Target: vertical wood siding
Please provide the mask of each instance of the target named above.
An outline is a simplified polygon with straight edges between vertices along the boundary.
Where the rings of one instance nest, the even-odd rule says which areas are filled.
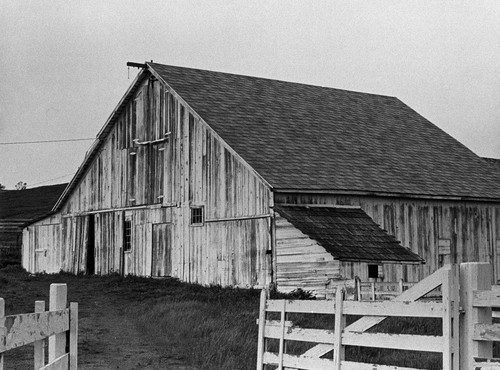
[[[328,283],[331,279],[335,280],[341,278],[339,266],[339,261],[335,261],[332,255],[328,252],[314,240],[310,238],[277,213],[275,213],[276,245],[276,281],[279,291],[288,292],[298,288],[308,291],[321,291],[326,289]]]
[[[266,252],[270,247],[269,231],[270,227],[269,208],[271,197],[270,189],[260,179],[169,87],[152,78],[145,81],[122,109],[120,116],[103,144],[63,206],[59,216],[61,220],[58,227],[49,233],[58,233],[58,262],[46,262],[41,258],[34,262],[34,246],[38,247],[40,235],[44,243],[52,243],[56,238],[43,229],[43,221],[30,226],[25,238],[25,265],[30,265],[33,271],[42,271],[48,266],[75,273],[86,271],[88,242],[93,239],[95,246],[95,274],[117,273],[139,275],[171,275],[186,281],[207,284],[249,286],[264,285],[268,275]],[[124,217],[130,217],[132,224],[132,250],[123,252]],[[199,226],[191,225],[191,206],[203,207],[205,221]],[[95,213],[94,235],[90,235],[86,216],[90,213]],[[144,146],[139,143],[155,141]]]
[[[450,244],[449,262],[456,263],[474,261],[491,262],[499,266],[500,262],[499,246],[500,204],[481,202],[470,202],[435,200],[424,200],[382,197],[317,195],[308,194],[276,194],[275,203],[310,204],[331,204],[360,206],[373,220],[395,237],[406,247],[419,254],[427,262],[423,265],[384,264],[384,280],[396,281],[402,278],[407,281],[419,281],[439,268],[439,244]],[[341,275],[352,278],[357,275],[363,279],[367,276],[367,263],[341,263]],[[500,280],[500,270],[496,268],[496,278]]]

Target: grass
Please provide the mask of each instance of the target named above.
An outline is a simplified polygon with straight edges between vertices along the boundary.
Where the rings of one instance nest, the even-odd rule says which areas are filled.
[[[114,307],[120,320],[128,320],[135,328],[138,334],[149,346],[140,350],[174,359],[198,369],[255,369],[258,328],[256,324],[259,306],[259,291],[214,287],[202,287],[197,285],[182,283],[174,279],[155,279],[135,277],[123,277],[116,275],[104,277],[92,276],[76,276],[64,274],[48,275],[29,275],[18,267],[10,266],[0,270],[0,295],[7,300],[7,314],[31,312],[35,299],[45,299],[51,282],[67,281],[69,300],[79,301],[81,310],[81,331],[90,330],[98,334],[99,341],[82,340],[79,348],[82,361],[91,357],[107,355],[102,343],[112,342],[116,336],[107,328],[86,328],[87,322],[93,323],[96,316]],[[441,368],[441,355],[425,353],[353,347],[347,347],[346,360],[431,369]],[[436,319],[388,319],[371,330],[384,332],[429,335],[441,335],[441,321]],[[297,326],[333,329],[332,315],[320,315],[290,314],[290,318]],[[300,353],[312,346],[301,342],[290,342],[286,349],[291,353]],[[12,356],[9,361],[16,362],[16,358],[21,361],[23,354]],[[307,294],[301,293],[293,298],[308,298]],[[348,317],[348,322],[354,321],[357,317]],[[279,298],[291,297],[279,294]]]

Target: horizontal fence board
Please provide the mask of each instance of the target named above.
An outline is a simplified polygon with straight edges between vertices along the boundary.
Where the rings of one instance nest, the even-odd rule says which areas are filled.
[[[496,290],[479,290],[473,292],[473,307],[500,307],[500,291]]]
[[[342,344],[345,345],[360,346],[365,347],[394,349],[431,352],[443,352],[443,338],[435,336],[410,335],[404,334],[371,333],[346,332],[342,336]]]
[[[349,315],[359,315],[382,316],[423,317],[442,317],[443,313],[442,303],[433,302],[411,302],[389,301],[345,301],[343,308],[344,314]]]
[[[335,314],[335,306],[333,301],[305,300],[291,300],[287,301],[286,308],[286,313],[308,313],[331,314]],[[271,312],[281,312],[282,305],[283,300],[268,300],[266,303],[266,311]]]
[[[326,359],[306,357],[296,356],[287,354],[283,354],[283,366],[286,368],[300,369],[311,370],[329,370],[333,369],[333,359]],[[279,357],[277,353],[265,352],[263,358],[265,364],[279,365]]]
[[[50,311],[7,316],[0,318],[0,329],[4,328],[5,332],[0,337],[0,353],[49,337],[49,336],[69,330],[69,309],[55,311]]]
[[[69,355],[70,354],[66,353],[55,360],[49,364],[48,364],[43,367],[39,369],[41,370],[68,370],[69,366]]]
[[[299,341],[308,342],[330,344],[334,344],[334,331],[330,330],[320,329],[312,329],[296,327],[290,327],[285,330],[284,335],[284,339],[287,340]],[[280,339],[283,331],[280,325],[272,326],[266,325],[265,330],[265,338]]]
[[[387,365],[372,364],[356,362],[346,361],[342,361],[342,370],[422,370],[422,369],[397,366]]]
[[[500,324],[475,324],[472,339],[478,341],[500,341]]]

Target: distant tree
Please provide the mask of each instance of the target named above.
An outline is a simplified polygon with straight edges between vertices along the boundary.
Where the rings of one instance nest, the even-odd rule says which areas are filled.
[[[6,186],[0,183],[0,191],[3,190],[5,190]]]
[[[27,183],[23,182],[24,181],[19,181],[15,186],[16,190],[23,190],[27,188]]]

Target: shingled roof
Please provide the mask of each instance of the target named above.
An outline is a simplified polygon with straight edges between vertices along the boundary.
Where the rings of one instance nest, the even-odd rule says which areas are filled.
[[[383,230],[360,208],[319,207],[275,205],[275,210],[295,227],[316,241],[331,254],[338,259],[346,261],[362,261],[408,263],[420,263],[424,262],[419,256],[401,245],[394,237]]]
[[[246,161],[277,190],[361,192],[385,194],[487,199],[500,200],[500,173],[493,173],[485,168],[483,159],[394,97],[384,96],[288,82],[202,70],[147,63],[148,67],[169,85]]]

